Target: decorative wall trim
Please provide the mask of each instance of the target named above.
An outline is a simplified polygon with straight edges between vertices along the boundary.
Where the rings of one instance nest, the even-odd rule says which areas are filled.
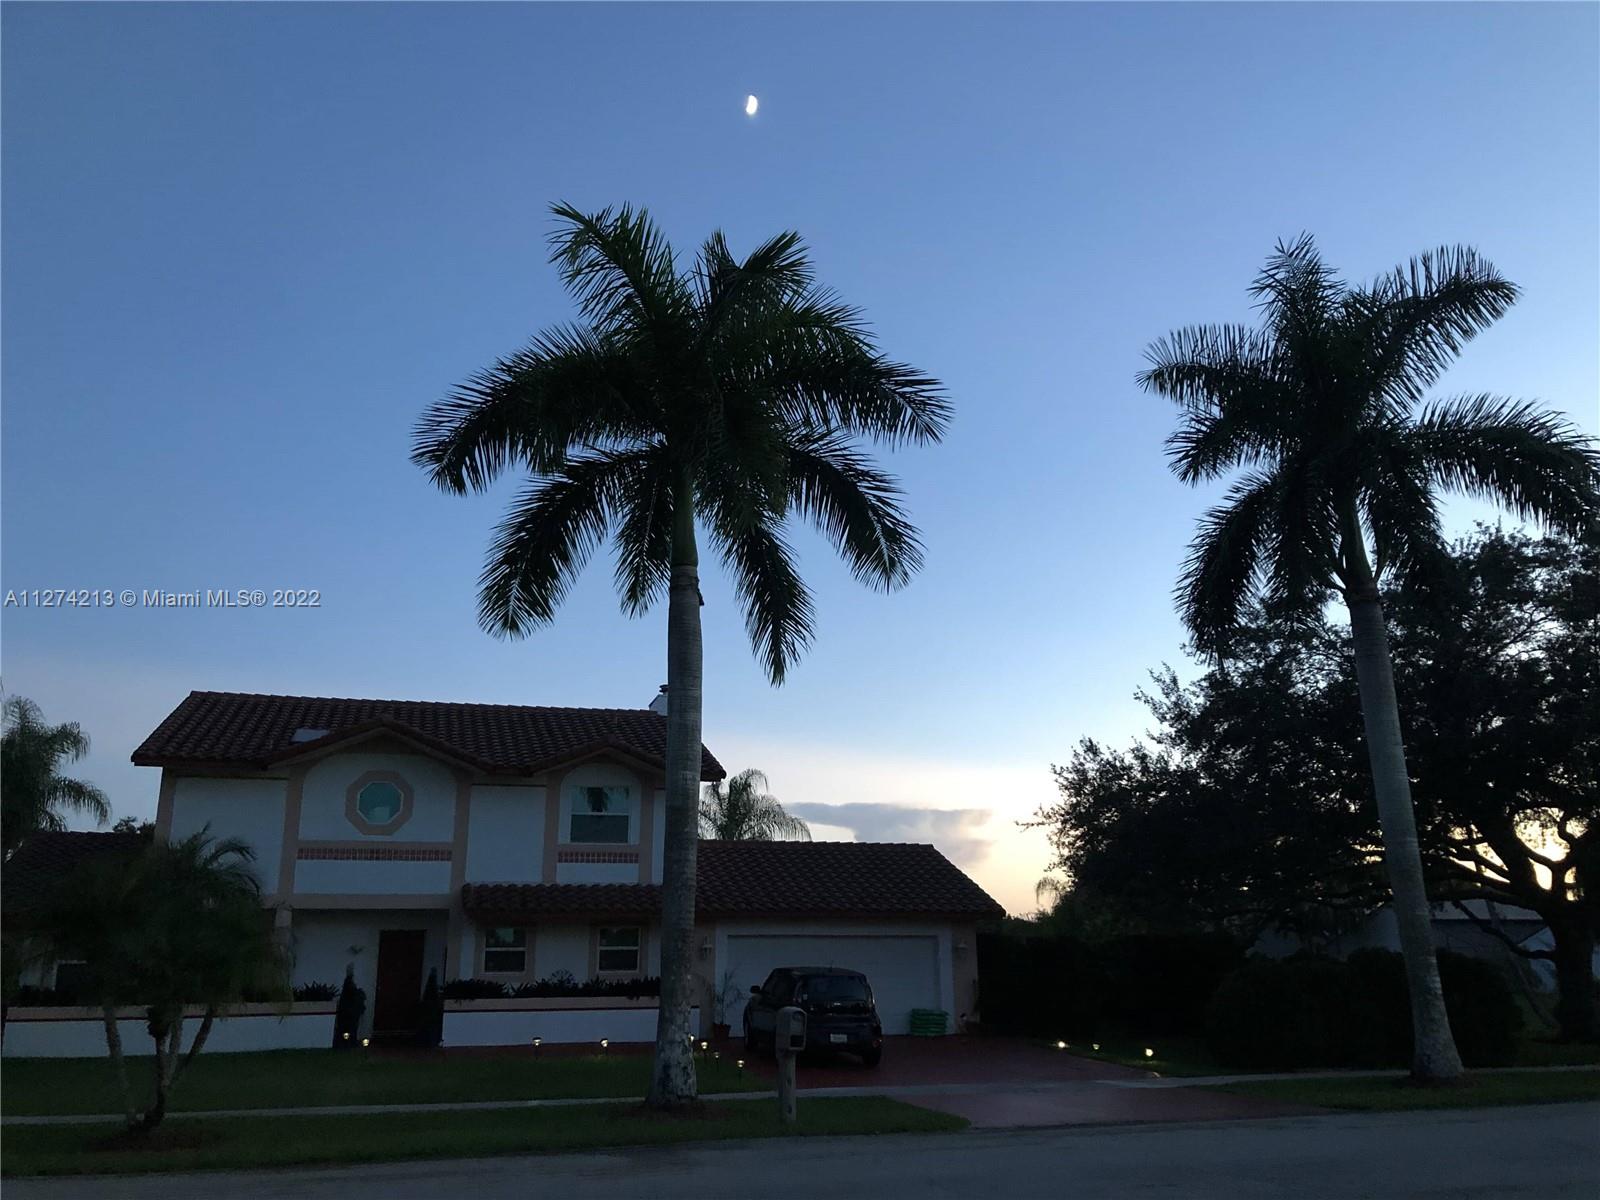
[[[465,879],[468,851],[473,781],[469,773],[457,770],[455,804],[453,815],[453,849],[450,888],[453,898],[447,923],[444,979],[471,974],[462,970],[460,960],[466,928],[465,917],[460,898]]]
[[[558,864],[582,863],[589,864],[633,864],[640,862],[640,855],[638,851],[627,850],[623,851],[612,851],[560,849],[557,856]]]
[[[165,843],[169,840],[174,811],[177,776],[171,769],[162,767],[155,825],[155,840],[159,843]]]
[[[303,766],[290,768],[286,787],[277,894],[282,897],[293,895],[295,888],[295,868],[300,833],[304,783],[307,769]]]
[[[408,822],[414,810],[414,791],[411,785],[404,777],[393,771],[385,770],[372,770],[359,775],[346,789],[346,818],[360,833],[376,836],[389,836]],[[393,784],[400,793],[401,801],[400,809],[394,818],[381,824],[369,821],[360,813],[358,801],[361,791],[370,784],[379,782]]]
[[[301,845],[297,851],[297,861],[365,861],[448,862],[452,860],[452,848],[450,843],[431,844],[418,843],[405,845],[371,846],[325,845]]]

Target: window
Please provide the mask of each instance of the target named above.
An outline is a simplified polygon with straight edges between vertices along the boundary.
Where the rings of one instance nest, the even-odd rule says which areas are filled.
[[[346,817],[356,830],[365,835],[388,836],[404,826],[411,817],[414,804],[414,794],[411,786],[401,775],[388,771],[368,771],[352,781],[346,789]]]
[[[601,928],[598,933],[597,968],[598,973],[638,973],[640,965],[641,930],[637,927]]]
[[[575,788],[572,798],[569,832],[569,841],[573,843],[628,843],[630,830],[629,788],[622,786],[583,786]]]
[[[522,927],[486,928],[484,935],[483,970],[485,974],[524,974],[527,961],[527,929]]]
[[[401,813],[404,798],[400,789],[395,783],[385,780],[367,783],[358,793],[356,809],[364,819],[373,825],[386,825],[395,821]]]

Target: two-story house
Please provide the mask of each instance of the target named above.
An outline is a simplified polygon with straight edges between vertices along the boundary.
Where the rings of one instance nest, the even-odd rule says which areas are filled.
[[[156,836],[182,837],[203,829],[250,843],[263,892],[294,952],[294,982],[340,981],[348,963],[372,1000],[368,1017],[377,1035],[414,1028],[418,998],[430,969],[442,981],[473,976],[515,984],[566,974],[577,980],[643,977],[659,974],[658,920],[663,863],[665,694],[646,709],[587,709],[192,692],[133,753],[133,762],[161,770]],[[912,1008],[943,1009],[955,1025],[976,1011],[976,925],[1001,915],[1001,907],[931,846],[836,843],[700,843],[695,970],[707,1021],[714,1010],[737,1030],[748,990],[775,965],[832,964],[864,970],[875,985],[887,1032],[904,1032]],[[720,779],[724,768],[703,749],[702,779]]]

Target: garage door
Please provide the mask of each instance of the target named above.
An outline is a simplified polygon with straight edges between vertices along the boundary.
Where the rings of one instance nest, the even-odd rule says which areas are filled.
[[[747,1000],[750,986],[762,983],[773,968],[799,966],[833,966],[857,970],[869,979],[886,1035],[909,1033],[909,1018],[912,1008],[941,1009],[937,946],[934,936],[897,936],[756,934],[728,936],[728,969],[733,972],[733,983]],[[742,1030],[743,1005],[728,1015],[736,1033]]]

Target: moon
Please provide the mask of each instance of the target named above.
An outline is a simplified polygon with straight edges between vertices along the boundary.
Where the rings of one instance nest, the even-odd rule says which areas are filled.
[[[744,110],[747,116],[753,117],[757,114],[759,107],[759,99],[753,94],[748,94],[744,106]]]

